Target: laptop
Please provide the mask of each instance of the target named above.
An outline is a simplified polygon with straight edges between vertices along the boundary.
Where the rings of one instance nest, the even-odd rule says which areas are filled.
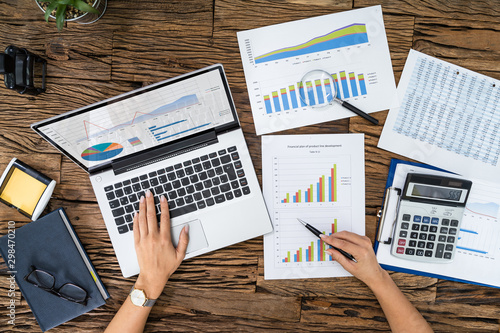
[[[154,84],[36,123],[30,127],[88,173],[124,278],[140,273],[133,238],[133,217],[139,206],[139,199],[147,189],[154,193],[158,218],[160,213],[159,197],[164,194],[168,201],[172,226],[172,240],[176,246],[181,229],[188,223],[190,240],[186,258],[190,258],[271,232],[272,227],[244,137],[222,65],[218,64]]]

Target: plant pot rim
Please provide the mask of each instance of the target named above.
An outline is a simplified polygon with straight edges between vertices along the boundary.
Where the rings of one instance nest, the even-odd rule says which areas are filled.
[[[69,22],[78,20],[84,17],[89,14],[90,14],[89,12],[85,12],[85,13],[79,16],[69,19],[65,19],[65,21]],[[34,0],[42,11],[43,12],[45,13],[45,11],[38,0]],[[96,8],[95,6],[99,4],[102,0],[94,0],[92,7]],[[56,19],[56,17],[52,15],[49,15],[50,18],[55,19]],[[104,12],[104,10],[101,14],[100,12],[99,18],[101,17]],[[105,1],[107,0],[104,0]]]

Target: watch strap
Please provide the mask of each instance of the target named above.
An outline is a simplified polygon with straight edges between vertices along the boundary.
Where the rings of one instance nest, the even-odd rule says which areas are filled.
[[[155,304],[156,300],[157,299],[147,299],[145,303],[144,302],[143,307],[151,307]]]

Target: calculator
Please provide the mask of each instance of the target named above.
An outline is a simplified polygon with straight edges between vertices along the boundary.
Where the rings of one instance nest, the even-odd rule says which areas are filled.
[[[402,193],[395,224],[391,254],[397,257],[409,260],[431,263],[449,263],[453,261],[466,202],[472,185],[471,181],[455,178],[413,173],[409,173],[406,179],[404,189]]]

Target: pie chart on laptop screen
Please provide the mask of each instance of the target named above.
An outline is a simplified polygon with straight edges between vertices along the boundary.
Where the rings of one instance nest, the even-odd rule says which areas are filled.
[[[81,156],[84,160],[91,161],[101,161],[109,159],[114,157],[120,154],[123,150],[123,146],[117,143],[103,143],[88,147],[82,152]]]

